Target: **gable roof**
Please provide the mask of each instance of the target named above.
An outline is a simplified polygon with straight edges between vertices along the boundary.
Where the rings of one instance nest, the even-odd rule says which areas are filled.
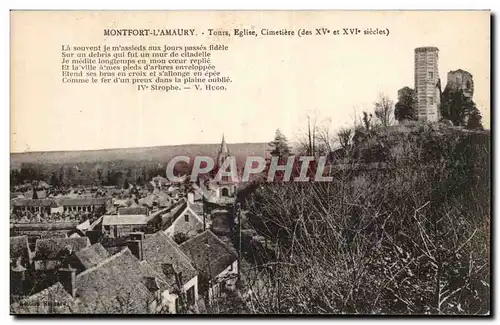
[[[73,299],[59,281],[57,283],[33,295],[27,297],[18,302],[11,305],[10,308],[10,312],[17,315],[28,314],[68,314],[74,312],[72,308],[73,303]]]
[[[147,221],[148,223],[153,222],[157,222],[161,221],[161,219],[162,215],[170,211],[173,207],[167,207],[169,208],[164,208],[157,211],[151,214],[147,217]]]
[[[171,226],[174,221],[184,212],[187,207],[187,202],[185,199],[181,199],[169,212],[162,215],[162,230],[164,230]]]
[[[203,204],[197,203],[188,203],[188,205],[198,216],[202,216],[203,212]]]
[[[68,312],[86,314],[136,314],[149,312],[148,305],[155,297],[145,284],[151,286],[150,280],[151,272],[147,270],[146,265],[135,258],[127,248],[116,254],[106,259],[97,265],[81,273],[76,276],[76,297],[69,295],[60,282],[11,306],[11,312],[20,314],[33,313],[63,313]],[[44,301],[57,302],[58,308],[51,311],[50,305],[55,303],[44,303],[49,306],[39,311],[36,305],[42,305]]]
[[[237,255],[235,251],[223,242],[214,234],[210,230],[206,230],[197,236],[190,239],[180,245],[181,250],[193,261],[195,267],[205,279],[209,280],[214,278],[235,261],[237,260]]]
[[[63,252],[67,247],[71,248],[72,252],[76,252],[86,247],[90,246],[90,242],[88,237],[81,237],[77,238],[57,238],[37,239],[35,247],[35,260],[56,260],[61,258]]]
[[[18,198],[16,198],[11,200],[11,205],[14,207],[22,207],[26,206],[31,207],[56,207],[58,206],[56,201],[52,199],[44,199],[46,198],[40,199]]]
[[[131,207],[119,207],[118,210],[118,215],[146,215],[147,213],[147,207],[138,206],[135,206]]]
[[[114,225],[128,225],[147,224],[147,216],[145,215],[105,215],[103,216],[103,220],[102,222],[103,226]]]
[[[99,243],[92,245],[87,247],[75,253],[75,257],[82,266],[86,269],[88,269],[97,265],[105,260],[110,256],[106,249]]]
[[[92,313],[117,313],[121,314],[148,313],[148,303],[154,299],[154,295],[147,288],[144,283],[144,277],[149,275],[140,261],[135,258],[128,248],[112,256],[96,266],[81,273],[76,278],[76,296],[79,301],[78,308],[79,312]]]
[[[182,281],[186,282],[195,277],[198,273],[191,263],[190,259],[185,255],[177,244],[169,237],[161,231],[149,236],[143,241],[143,259],[148,262],[157,273],[161,274],[164,279],[167,283],[170,286],[175,284],[175,275],[168,278],[163,274],[162,264],[172,264],[176,272],[182,272]]]
[[[100,205],[106,205],[107,201],[111,199],[105,198],[87,198],[83,197],[81,198],[61,198],[60,201],[63,206],[81,206]]]

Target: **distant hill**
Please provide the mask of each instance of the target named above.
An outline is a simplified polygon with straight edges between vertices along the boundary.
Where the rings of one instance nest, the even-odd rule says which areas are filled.
[[[11,169],[19,168],[22,163],[57,164],[101,163],[107,163],[115,161],[149,161],[165,163],[175,156],[185,155],[188,156],[203,155],[215,157],[219,149],[220,144],[190,144],[188,145],[162,146],[152,147],[129,148],[94,150],[76,151],[59,151],[41,152],[11,153],[10,157],[11,161]],[[266,143],[238,143],[234,144],[227,144],[231,155],[236,156],[239,161],[246,156],[261,155],[265,155],[269,150],[269,145]]]

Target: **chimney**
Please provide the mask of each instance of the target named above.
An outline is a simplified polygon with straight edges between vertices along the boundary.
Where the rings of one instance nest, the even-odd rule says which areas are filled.
[[[176,282],[180,288],[183,286],[182,276],[182,272],[176,272],[175,274],[176,278]]]
[[[194,202],[194,194],[191,190],[191,192],[188,192],[187,197],[189,203],[193,204]]]
[[[140,240],[131,240],[127,242],[127,246],[133,255],[140,261],[144,260],[143,259],[142,248],[142,241]]]
[[[59,276],[59,281],[63,286],[68,293],[73,297],[77,296],[76,295],[76,269],[71,268],[71,266],[67,267],[69,268],[63,268],[58,270]]]

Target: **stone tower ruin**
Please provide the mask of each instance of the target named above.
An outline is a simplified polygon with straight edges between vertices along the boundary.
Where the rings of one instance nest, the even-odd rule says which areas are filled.
[[[438,67],[439,49],[435,47],[420,47],[415,49],[415,73],[414,77],[415,85],[415,89],[417,97],[417,103],[416,107],[418,120],[421,120],[434,122],[440,120],[440,114],[439,110],[441,91]]]

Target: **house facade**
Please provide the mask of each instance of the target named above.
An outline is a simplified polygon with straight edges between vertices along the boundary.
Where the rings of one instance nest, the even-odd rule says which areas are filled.
[[[146,262],[160,275],[166,290],[163,291],[163,297],[164,305],[168,306],[168,311],[172,313],[177,313],[184,309],[191,309],[196,308],[196,303],[198,299],[198,272],[193,266],[190,259],[185,255],[177,244],[171,238],[160,231],[144,239],[142,245],[142,259]]]
[[[238,277],[238,257],[235,251],[221,240],[213,233],[209,230],[207,230],[181,244],[180,247],[187,257],[191,259],[195,268],[199,273],[198,283],[199,293],[202,296],[210,303],[221,295],[225,290],[234,290]]]
[[[116,238],[128,236],[130,234],[136,232],[141,232],[146,230],[148,223],[148,219],[146,215],[104,215],[102,219],[102,232],[111,238]]]
[[[110,198],[64,198],[60,200],[64,212],[88,212],[105,213],[107,209],[111,206],[112,202]]]

